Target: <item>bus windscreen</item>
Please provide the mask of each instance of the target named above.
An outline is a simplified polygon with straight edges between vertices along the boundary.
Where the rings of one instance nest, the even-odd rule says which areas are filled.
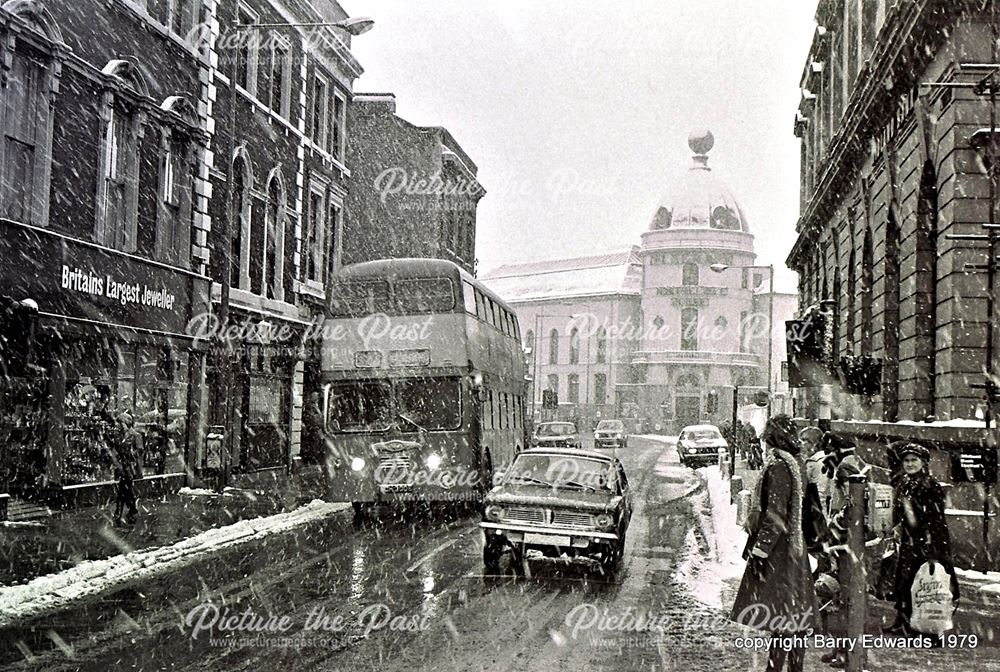
[[[417,378],[395,380],[399,412],[424,429],[431,430],[453,430],[459,428],[461,421],[461,387],[457,378]]]
[[[331,427],[344,431],[381,431],[387,429],[391,421],[391,388],[387,383],[369,382],[356,382],[334,386],[331,391],[328,421]]]
[[[421,429],[431,431],[460,429],[462,413],[460,380],[453,377],[427,378],[405,378],[382,382],[360,381],[335,385],[331,391],[328,421],[331,429],[344,432],[372,431],[376,432],[388,429],[395,419],[400,419],[402,425],[412,424]],[[410,431],[414,427],[401,427]]]

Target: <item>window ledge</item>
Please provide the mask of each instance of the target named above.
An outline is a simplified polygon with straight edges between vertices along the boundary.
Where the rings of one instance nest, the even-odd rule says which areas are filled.
[[[312,280],[307,280],[303,282],[296,282],[296,286],[295,288],[298,293],[321,300],[325,300],[326,296],[326,292],[325,285],[320,282]]]

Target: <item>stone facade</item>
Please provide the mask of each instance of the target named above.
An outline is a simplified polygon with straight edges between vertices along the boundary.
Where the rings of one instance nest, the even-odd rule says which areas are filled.
[[[453,261],[471,273],[475,273],[476,208],[485,191],[476,178],[478,168],[446,129],[439,127],[418,127],[397,116],[395,98],[390,94],[356,94],[349,109],[348,161],[352,167],[352,179],[347,201],[343,259],[346,264],[385,258],[428,257]]]

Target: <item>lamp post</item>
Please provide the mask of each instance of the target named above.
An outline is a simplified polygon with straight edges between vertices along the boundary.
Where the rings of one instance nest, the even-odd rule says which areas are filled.
[[[237,59],[233,59],[233,70],[230,74],[230,105],[227,128],[231,144],[226,186],[227,225],[225,231],[223,248],[225,261],[221,281],[219,314],[220,334],[227,333],[230,306],[231,278],[233,263],[232,245],[234,228],[238,219],[234,209],[234,173],[237,124],[236,119],[237,95],[236,91],[237,77]],[[218,351],[222,357],[222,376],[224,432],[219,487],[220,492],[229,481],[232,455],[232,424],[234,375],[233,356],[229,343],[221,335]],[[361,35],[374,27],[374,21],[366,17],[350,17],[337,22],[289,23],[268,23],[240,24],[238,11],[230,27],[235,38],[234,42],[238,45],[244,31],[249,30],[284,28],[315,28],[328,27],[341,29],[353,36]]]
[[[709,267],[713,272],[721,273],[730,268],[741,269],[768,269],[769,279],[769,299],[768,322],[768,371],[767,394],[767,416],[770,417],[772,409],[773,381],[773,309],[774,287],[774,265],[763,266],[757,265],[731,266],[724,264],[718,263],[713,264]]]

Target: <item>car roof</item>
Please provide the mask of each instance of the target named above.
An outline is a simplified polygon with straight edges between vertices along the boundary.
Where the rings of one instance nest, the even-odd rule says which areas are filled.
[[[623,421],[618,419],[605,419],[599,421],[599,424],[608,423],[614,423],[623,424]]]
[[[539,454],[581,457],[611,463],[613,459],[612,456],[605,453],[581,449],[549,448],[530,448],[521,451],[518,455],[529,454]]]
[[[551,421],[547,422],[543,422],[536,425],[539,427],[543,426],[562,425],[566,425],[571,426],[575,428],[576,427],[575,423],[567,421]]]
[[[705,430],[710,430],[720,431],[718,427],[714,425],[706,424],[702,424],[698,425],[693,425],[687,426],[682,429],[682,432],[690,431]]]

